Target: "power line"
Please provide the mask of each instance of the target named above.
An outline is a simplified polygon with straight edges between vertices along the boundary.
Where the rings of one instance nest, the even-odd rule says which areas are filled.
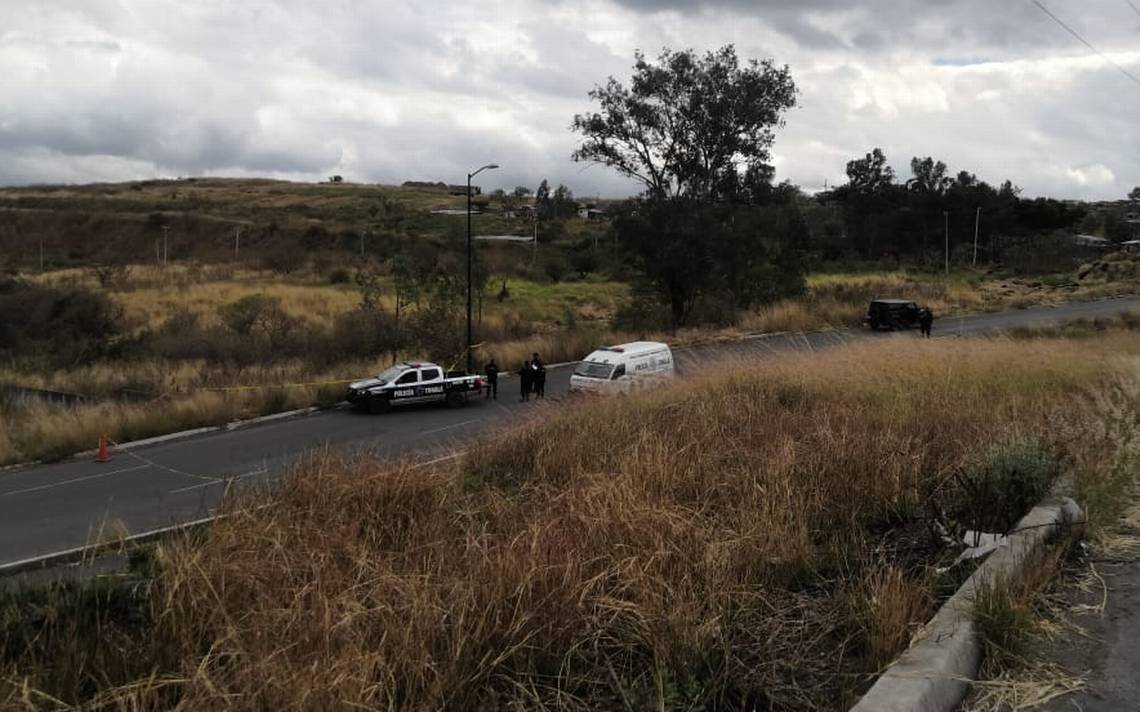
[[[1135,75],[1116,62],[1103,52],[1098,49],[1058,17],[1051,12],[1040,0],[1031,0],[1032,3],[1057,24],[1098,55],[1119,70],[1119,71],[1138,85],[1140,85],[1140,78]],[[1127,0],[1131,6],[1132,4],[1131,0]],[[1132,9],[1137,9],[1134,5]]]
[[[1133,0],[1125,0],[1127,3],[1131,8],[1137,15],[1140,15],[1140,8],[1137,7],[1132,1]]]

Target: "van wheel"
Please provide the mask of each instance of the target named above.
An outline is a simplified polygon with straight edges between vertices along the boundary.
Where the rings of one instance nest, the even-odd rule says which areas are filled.
[[[369,401],[368,408],[369,412],[373,414],[383,414],[389,412],[391,405],[389,400],[382,398],[374,398]]]
[[[458,392],[453,392],[446,394],[445,403],[448,408],[457,408],[464,404],[465,398]]]

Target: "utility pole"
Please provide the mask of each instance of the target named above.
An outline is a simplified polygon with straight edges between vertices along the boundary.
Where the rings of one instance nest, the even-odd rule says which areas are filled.
[[[948,218],[949,212],[944,210],[945,230],[945,265],[944,272],[948,277],[949,271],[949,239]]]
[[[240,243],[240,227],[235,227],[235,232],[234,255],[235,261],[238,259]]]
[[[978,241],[981,207],[979,206],[976,210],[975,230],[973,250],[973,266],[976,267],[977,261]]]
[[[44,250],[43,239],[42,234],[39,239],[39,270],[41,274],[44,272]]]
[[[535,210],[533,241],[532,266],[536,264],[537,260],[537,227],[538,223],[537,210]]]
[[[499,168],[498,164],[488,164],[467,175],[466,199],[467,229],[467,256],[466,323],[466,342],[465,346],[466,364],[466,369],[469,374],[473,371],[473,361],[471,349],[473,344],[472,331],[472,243],[471,220],[471,179],[483,170]]]
[[[162,229],[163,233],[162,250],[162,258],[161,262],[163,266],[168,265],[168,240],[169,226],[163,224]]]

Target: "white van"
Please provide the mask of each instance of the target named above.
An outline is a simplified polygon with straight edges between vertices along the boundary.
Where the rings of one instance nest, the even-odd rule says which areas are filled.
[[[598,349],[590,354],[578,364],[571,378],[570,392],[623,393],[650,388],[667,381],[674,376],[674,365],[672,352],[666,343],[644,341],[627,343]]]

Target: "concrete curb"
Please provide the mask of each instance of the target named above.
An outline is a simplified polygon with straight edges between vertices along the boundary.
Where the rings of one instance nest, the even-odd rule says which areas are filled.
[[[11,562],[0,565],[0,579],[22,573],[64,565],[74,564],[93,559],[115,549],[124,549],[129,545],[138,545],[159,539],[165,536],[193,530],[209,524],[227,515],[216,515],[179,524],[147,531],[102,544],[87,545]]]
[[[977,674],[982,656],[981,643],[974,625],[974,601],[978,591],[989,585],[1021,576],[1027,561],[1051,538],[1069,525],[1084,523],[1084,517],[1078,505],[1067,496],[1046,499],[1020,521],[1005,545],[994,551],[922,629],[908,650],[890,665],[850,712],[951,712],[957,709]]]

